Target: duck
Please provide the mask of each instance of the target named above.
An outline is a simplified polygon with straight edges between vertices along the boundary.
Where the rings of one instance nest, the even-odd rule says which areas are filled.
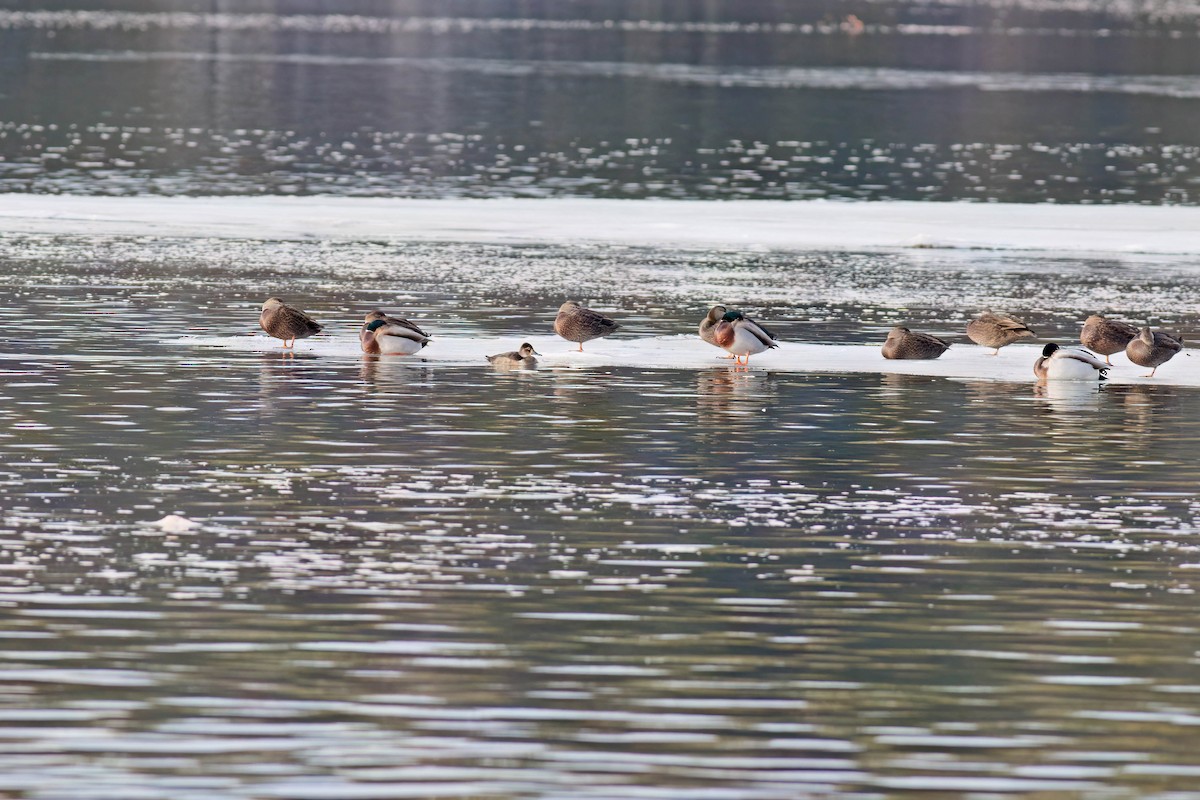
[[[528,368],[536,368],[538,362],[536,356],[543,355],[536,351],[530,343],[526,342],[521,344],[518,350],[486,356],[487,360],[496,367]]]
[[[391,316],[380,310],[375,310],[365,315],[363,324],[360,330],[360,344],[364,353],[373,354],[379,354],[383,352],[377,333],[381,325],[369,330],[371,323],[378,321],[383,321],[387,327],[406,329],[416,336],[408,338],[417,343],[423,338],[420,346],[404,354],[411,354],[417,352],[431,340],[428,334],[407,319]],[[389,336],[397,336],[402,334],[393,331],[382,335]],[[391,342],[394,347],[400,343]]]
[[[1174,355],[1183,349],[1183,337],[1160,332],[1152,332],[1149,326],[1141,327],[1138,335],[1129,342],[1126,348],[1126,354],[1130,361],[1140,366],[1152,368],[1152,372],[1142,377],[1153,378],[1158,367],[1171,359]]]
[[[279,297],[270,297],[262,304],[260,316],[260,327],[271,337],[283,340],[283,348],[293,348],[297,339],[307,338],[321,331],[323,327],[304,312],[285,303]]]
[[[698,330],[700,338],[705,342],[714,346],[721,347],[715,341],[715,331],[716,327],[728,310],[725,305],[715,305],[709,311],[706,316],[700,323]],[[743,315],[744,319],[757,325],[773,340],[777,340],[777,336],[758,321],[750,317]],[[725,357],[732,358],[733,354]]]
[[[579,352],[583,352],[583,342],[610,335],[620,327],[618,323],[598,312],[584,307],[577,301],[571,300],[563,303],[558,310],[554,324],[554,331],[565,340],[579,343]]]
[[[714,340],[717,345],[735,356],[737,365],[748,365],[750,355],[764,352],[777,347],[774,337],[762,327],[739,311],[726,311],[714,328]]]
[[[1093,314],[1086,319],[1080,335],[1080,341],[1083,346],[1105,357],[1105,362],[1111,365],[1110,355],[1124,351],[1131,340],[1137,337],[1139,332],[1135,326],[1116,320],[1107,319],[1101,315]]]
[[[1021,338],[1036,336],[1035,332],[1020,321],[1006,315],[1001,315],[990,312],[985,312],[967,324],[966,332],[969,338],[974,342],[982,346],[994,348],[992,355],[998,355],[1001,348]]]
[[[896,326],[890,331],[881,351],[884,359],[915,359],[930,360],[938,358],[952,345],[947,341],[931,335],[912,331],[906,327]]]
[[[412,327],[392,323],[387,319],[375,319],[365,325],[362,334],[362,346],[364,351],[371,354],[394,355],[411,355],[420,351],[432,340]],[[372,341],[367,340],[368,335]]]
[[[1062,347],[1055,343],[1049,343],[1043,348],[1042,355],[1035,362],[1033,370],[1039,381],[1055,380],[1076,381],[1097,381],[1106,379],[1109,366],[1082,348]]]

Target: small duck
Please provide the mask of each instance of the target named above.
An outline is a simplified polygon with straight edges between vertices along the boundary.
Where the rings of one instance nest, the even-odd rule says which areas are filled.
[[[385,355],[411,355],[417,353],[431,341],[428,337],[410,327],[392,324],[386,319],[375,319],[364,326],[363,337],[370,336],[372,340],[369,344],[364,337],[362,343],[364,352]]]
[[[910,331],[907,327],[897,326],[890,331],[881,351],[884,359],[917,359],[928,360],[937,359],[951,346],[949,342],[927,334]]]
[[[271,297],[262,304],[260,316],[260,327],[271,337],[283,340],[283,348],[294,348],[295,340],[309,337],[321,331],[323,327],[302,311],[286,304],[278,297]]]
[[[420,342],[420,346],[405,355],[417,352],[431,340],[428,334],[407,319],[390,316],[380,310],[375,310],[365,315],[363,324],[360,330],[360,344],[364,353],[373,354],[379,354],[383,352],[377,333],[381,326],[369,330],[371,323],[378,321],[383,321],[387,327],[406,329],[416,336],[410,338],[415,342]],[[402,335],[395,332],[384,333],[384,337]],[[389,343],[395,346],[399,343]]]
[[[974,342],[982,346],[994,348],[992,355],[998,355],[1001,348],[1021,338],[1037,336],[1036,334],[1022,322],[1013,318],[984,311],[980,316],[968,323],[966,331],[969,338]]]
[[[1154,377],[1157,367],[1167,362],[1183,348],[1183,338],[1161,332],[1152,332],[1149,326],[1141,328],[1137,337],[1131,340],[1126,348],[1126,354],[1130,361],[1140,366],[1152,368],[1152,372],[1144,376],[1150,378]]]
[[[1076,381],[1098,381],[1107,379],[1108,366],[1092,354],[1080,348],[1064,348],[1052,342],[1043,347],[1042,356],[1036,360],[1033,370],[1039,381],[1055,380]]]
[[[717,345],[735,356],[737,365],[747,365],[750,355],[763,352],[777,347],[774,337],[754,321],[747,318],[739,311],[726,311],[714,329],[714,340]],[[744,356],[745,362],[741,360]]]
[[[554,323],[555,332],[566,340],[579,343],[579,352],[583,352],[582,342],[610,335],[620,327],[616,322],[604,315],[591,309],[582,307],[580,303],[572,300],[561,304]]]
[[[1138,336],[1138,329],[1134,326],[1124,322],[1108,319],[1100,315],[1091,315],[1086,319],[1080,335],[1080,344],[1105,357],[1105,362],[1111,365],[1111,355],[1125,350],[1130,341]]]
[[[494,366],[512,368],[536,368],[538,363],[536,356],[543,355],[536,351],[530,343],[526,342],[521,344],[518,351],[513,351],[486,356],[487,360]]]

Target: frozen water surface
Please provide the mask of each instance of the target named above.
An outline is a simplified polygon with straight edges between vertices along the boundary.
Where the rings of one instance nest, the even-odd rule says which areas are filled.
[[[1070,340],[1093,309],[1194,334],[1199,303],[1193,245],[1103,252],[1089,232],[1042,218],[1061,246],[1032,251],[1008,247],[753,248],[705,226],[692,246],[644,239],[590,207],[602,236],[537,235],[511,219],[497,242],[480,214],[463,242],[434,226],[427,241],[339,232],[335,213],[300,237],[286,230],[213,234],[216,200],[163,224],[100,199],[59,212],[7,199],[0,262],[4,297],[0,382],[0,792],[16,797],[279,798],[525,797],[736,798],[927,796],[1196,796],[1193,733],[1200,709],[1193,615],[1197,564],[1197,362],[1181,354],[1149,382],[1119,362],[1111,386],[1035,387],[1030,370],[1036,346],[1012,346],[993,359],[961,334],[970,313],[987,306],[1019,312],[1045,339]],[[708,304],[723,299],[767,321],[785,343],[739,372],[693,335]],[[435,335],[420,358],[363,358],[354,337],[363,311],[379,307],[408,315]],[[259,303],[268,294],[282,294],[328,326],[288,355],[255,330]],[[623,329],[575,354],[550,328],[562,298],[579,297],[619,319]],[[875,348],[897,321],[954,339],[940,362],[886,365]],[[546,357],[537,371],[494,371],[481,357],[530,339]],[[1187,224],[1181,209],[1126,209],[1097,228],[1117,229],[1154,210],[1167,233]],[[1021,210],[980,207],[996,224],[955,229],[968,241],[998,234]],[[651,202],[631,207],[650,229],[675,211]]]

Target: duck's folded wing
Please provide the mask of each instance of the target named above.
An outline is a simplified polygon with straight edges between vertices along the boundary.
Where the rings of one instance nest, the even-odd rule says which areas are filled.
[[[760,323],[755,319],[748,317],[744,317],[745,321],[757,326],[757,327],[773,341],[777,341],[778,337],[770,330]]]
[[[1025,323],[1011,318],[1003,317],[999,317],[997,322],[1003,330],[1010,331],[1028,331],[1034,333]]]
[[[1096,369],[1104,371],[1108,369],[1109,365],[1088,353],[1082,350],[1061,348],[1054,354],[1059,357],[1077,360],[1090,365]]]
[[[1156,341],[1156,344],[1162,344],[1172,349],[1176,352],[1180,351],[1183,346],[1183,337],[1181,336],[1159,332],[1155,332],[1155,338],[1161,337],[1163,341]]]
[[[740,327],[754,336],[765,346],[769,348],[777,348],[774,337],[754,321],[744,317],[740,322]]]
[[[385,320],[389,326],[399,326],[407,328],[424,337],[429,338],[429,334],[407,319],[389,316]]]
[[[383,335],[408,339],[422,344],[426,344],[430,339],[417,329],[400,325],[388,324],[377,330],[377,333],[382,332]]]
[[[322,326],[305,313],[293,307],[284,305],[278,309],[277,313],[289,330],[297,333],[305,331],[316,333],[322,331]]]

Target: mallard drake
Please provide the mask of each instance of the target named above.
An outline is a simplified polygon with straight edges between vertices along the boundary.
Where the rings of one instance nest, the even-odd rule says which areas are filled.
[[[1033,368],[1035,376],[1040,380],[1094,381],[1107,379],[1108,366],[1090,353],[1080,348],[1064,348],[1052,342],[1043,347],[1042,356],[1037,359]]]
[[[362,342],[364,351],[372,354],[395,355],[413,355],[429,344],[430,338],[408,326],[392,324],[386,319],[375,319],[364,326],[363,336],[373,338],[369,343],[365,338]]]
[[[283,348],[294,347],[296,340],[309,337],[321,331],[323,327],[302,311],[286,304],[278,297],[271,297],[262,304],[260,316],[260,327],[271,337],[283,340]]]
[[[1184,338],[1160,332],[1152,332],[1150,328],[1146,326],[1141,328],[1137,337],[1131,340],[1126,347],[1126,354],[1130,361],[1140,366],[1152,368],[1152,372],[1142,377],[1154,377],[1157,367],[1169,361],[1174,355],[1182,350]]]
[[[518,351],[513,351],[486,356],[487,360],[492,364],[499,367],[535,368],[538,362],[535,357],[540,355],[529,342],[521,344]]]
[[[704,341],[714,346],[720,347],[715,340],[715,331],[717,324],[721,322],[728,309],[722,305],[716,305],[711,308],[706,316],[701,322],[698,329],[699,336]],[[773,340],[777,340],[777,336],[758,321],[750,317],[743,315],[744,319],[757,325]]]
[[[369,325],[376,321],[384,321],[387,327],[407,329],[416,336],[424,339],[420,346],[410,352],[416,352],[431,340],[428,334],[407,319],[390,316],[380,310],[376,310],[364,315],[364,323],[360,329],[360,344],[364,353],[373,354],[379,354],[383,352],[377,334],[379,327],[368,329]],[[399,334],[393,333],[383,334],[394,336]],[[415,337],[413,341],[420,341]]]
[[[1022,322],[1010,317],[989,312],[985,312],[968,324],[966,330],[968,337],[977,344],[996,349],[991,355],[997,355],[1001,348],[1021,338],[1037,336],[1036,334]]]
[[[952,345],[948,342],[928,334],[910,331],[907,327],[897,326],[890,331],[881,351],[884,359],[915,359],[930,360],[938,358]]]
[[[748,364],[750,355],[763,352],[777,347],[774,338],[762,327],[746,317],[739,311],[727,311],[714,328],[714,340],[717,345],[735,356],[738,364]],[[744,356],[745,362],[741,360]]]
[[[1082,345],[1105,357],[1106,363],[1111,364],[1110,356],[1124,350],[1132,339],[1138,336],[1138,330],[1135,326],[1116,320],[1111,320],[1099,315],[1091,315],[1086,319],[1080,335],[1080,341]]]
[[[583,307],[576,301],[567,301],[560,306],[554,324],[555,332],[566,340],[579,343],[579,352],[583,351],[582,342],[610,335],[619,328],[618,324],[601,313]]]

